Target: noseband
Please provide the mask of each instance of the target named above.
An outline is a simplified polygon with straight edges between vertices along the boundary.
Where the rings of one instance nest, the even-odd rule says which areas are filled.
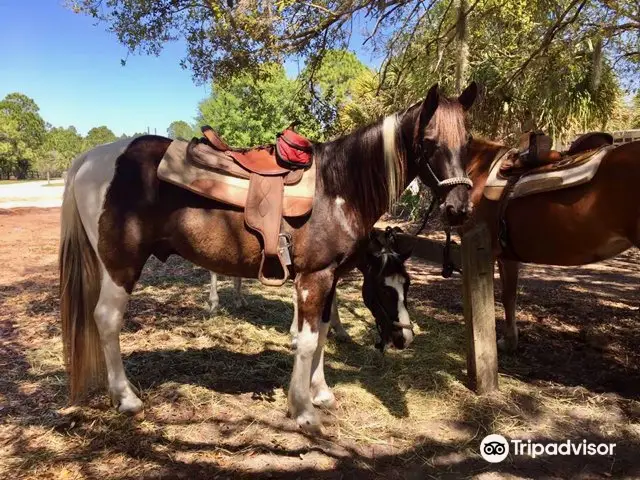
[[[435,190],[437,190],[437,194],[440,198],[444,197],[443,192],[444,190],[448,190],[459,185],[465,185],[469,189],[473,188],[473,182],[467,175],[448,178],[441,181],[434,171],[429,161],[423,158],[419,162],[419,167],[426,163],[426,170],[430,178]]]

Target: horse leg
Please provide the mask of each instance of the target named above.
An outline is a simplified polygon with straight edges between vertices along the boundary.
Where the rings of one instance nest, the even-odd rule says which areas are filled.
[[[219,305],[219,296],[217,290],[217,274],[211,271],[210,273],[211,277],[210,292],[209,294],[208,305],[210,315],[213,316],[216,312],[217,308]]]
[[[124,368],[121,354],[119,337],[123,322],[123,316],[130,296],[124,288],[117,285],[110,277],[108,272],[103,269],[101,285],[99,298],[94,313],[95,322],[97,326],[104,355],[107,372],[109,391],[112,402],[119,412],[136,413],[142,409],[143,403],[134,392],[134,388],[127,378]]]
[[[290,328],[291,342],[292,349],[296,350],[297,346],[298,326],[298,307],[297,290],[294,285],[293,294],[293,307],[294,311],[293,318]]]
[[[333,395],[325,382],[323,367],[324,358],[323,351],[329,322],[330,306],[327,302],[331,301],[333,285],[333,272],[328,269],[310,274],[299,274],[295,280],[298,302],[298,332],[293,371],[288,394],[289,412],[301,428],[312,433],[319,433],[321,429],[320,417],[314,408],[314,400],[323,405],[334,404]],[[325,312],[327,318],[322,318]]]
[[[313,405],[332,409],[335,405],[335,397],[333,393],[326,383],[324,372],[324,346],[326,342],[327,335],[329,328],[329,322],[321,321],[318,330],[318,342],[316,350],[314,353],[311,371],[311,393]]]
[[[331,316],[330,325],[335,333],[337,340],[342,341],[346,341],[351,340],[351,338],[344,328],[341,322],[337,305],[337,293],[338,292],[334,293],[331,308]]]
[[[241,290],[242,284],[242,277],[233,277],[234,286],[235,294],[236,294],[235,303],[236,308],[239,308],[248,306],[248,303],[246,299],[243,295]]]
[[[502,260],[498,260],[500,274],[502,286],[502,294],[501,298],[505,312],[505,318],[506,322],[504,336],[498,342],[498,347],[504,351],[513,352],[517,348],[518,340],[518,330],[516,322],[516,306],[518,282],[519,263],[515,261]]]

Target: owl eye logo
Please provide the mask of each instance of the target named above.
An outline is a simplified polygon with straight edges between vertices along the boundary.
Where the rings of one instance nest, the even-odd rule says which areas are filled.
[[[480,454],[485,460],[491,463],[498,463],[504,460],[508,456],[509,450],[509,443],[502,435],[492,434],[483,439],[480,446]]]
[[[494,441],[484,445],[484,453],[487,455],[501,455],[505,452],[506,448],[506,444],[502,443],[498,441]]]

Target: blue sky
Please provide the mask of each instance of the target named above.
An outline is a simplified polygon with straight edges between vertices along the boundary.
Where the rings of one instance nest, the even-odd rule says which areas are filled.
[[[106,28],[104,24],[95,25],[92,18],[74,13],[63,7],[63,0],[38,0],[36,4],[23,0],[0,0],[0,99],[14,91],[22,92],[35,100],[45,121],[55,126],[74,125],[83,136],[92,127],[106,125],[118,135],[146,131],[166,134],[166,129],[173,120],[184,120],[192,122],[197,113],[197,104],[211,92],[208,85],[196,86],[192,81],[190,71],[181,69],[178,62],[185,54],[185,44],[169,43],[160,56],[128,56],[126,67],[121,66],[121,59],[126,58],[126,50]],[[297,64],[292,62],[286,68],[290,74],[296,74]],[[361,37],[356,36],[351,43],[358,44]],[[363,59],[367,64],[371,59],[365,54]]]
[[[19,91],[33,98],[40,107],[41,116],[56,127],[74,125],[82,135],[95,126],[106,125],[118,135],[157,129],[157,134],[166,134],[166,128],[172,121],[181,119],[192,121],[196,114],[198,102],[209,94],[209,86],[194,86],[189,71],[181,69],[178,63],[184,54],[184,45],[170,43],[160,57],[144,56],[130,56],[124,68],[119,61],[126,56],[126,50],[103,25],[94,26],[94,20],[86,16],[75,14],[62,6],[62,0],[39,0],[35,9],[34,3],[21,0],[0,0],[0,99],[10,92]]]

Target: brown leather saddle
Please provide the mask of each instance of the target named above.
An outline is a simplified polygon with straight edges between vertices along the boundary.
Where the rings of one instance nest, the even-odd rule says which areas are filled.
[[[604,147],[613,144],[613,137],[609,134],[602,132],[593,132],[582,135],[573,142],[568,150],[564,152],[559,152],[551,149],[552,143],[551,138],[539,131],[525,133],[521,136],[518,149],[507,152],[506,157],[500,165],[497,177],[506,181],[499,199],[498,208],[498,238],[503,249],[508,249],[510,245],[505,215],[511,192],[520,179],[534,175],[560,171],[580,166],[591,160],[595,153]],[[511,252],[515,255],[512,248]]]
[[[283,213],[295,216],[309,211],[309,202],[307,198],[298,199],[292,195],[284,197],[285,185],[296,185],[300,182],[305,172],[312,164],[312,143],[292,130],[286,130],[277,136],[276,144],[259,146],[251,148],[231,148],[209,125],[201,128],[205,138],[192,140],[187,147],[187,160],[207,169],[240,179],[249,180],[248,192],[240,187],[235,187],[226,183],[211,181],[202,186],[203,180],[197,180],[193,183],[195,187],[207,190],[211,197],[232,205],[244,208],[245,224],[260,236],[263,245],[262,258],[258,278],[263,284],[271,286],[282,286],[289,277],[290,253],[290,235],[281,232]],[[291,148],[288,142],[285,148],[279,147],[279,143],[284,142],[284,138],[301,149]]]
[[[574,141],[566,152],[559,152],[551,149],[552,139],[540,131],[524,133],[521,137],[518,150],[513,152],[503,161],[499,171],[499,177],[513,179],[527,175],[567,169],[577,166],[589,160],[590,155],[580,155],[581,153],[588,152],[604,146],[613,144],[613,137],[609,134],[602,132],[593,132],[582,135]]]

